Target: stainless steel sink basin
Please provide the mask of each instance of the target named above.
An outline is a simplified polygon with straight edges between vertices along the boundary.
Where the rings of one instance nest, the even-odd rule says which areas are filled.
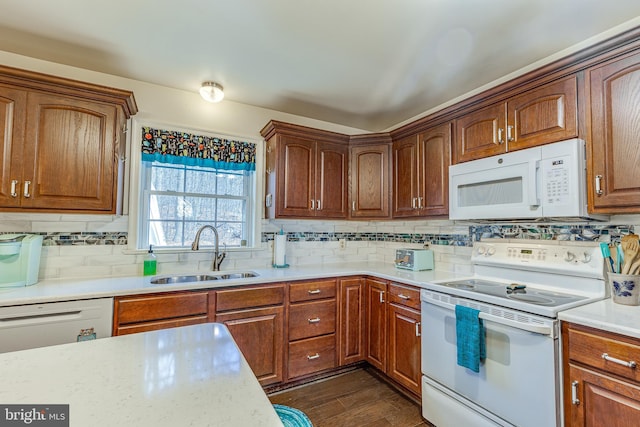
[[[257,273],[251,272],[240,272],[238,273],[232,273],[224,274],[217,277],[222,280],[235,279],[246,278],[257,277],[258,275]]]
[[[218,280],[220,277],[209,275],[203,274],[201,275],[187,275],[173,276],[161,277],[153,279],[149,282],[152,284],[168,284],[181,283],[203,281]]]
[[[226,280],[247,278],[256,277],[259,275],[254,272],[236,272],[234,273],[229,273],[213,275],[209,274],[189,275],[168,276],[155,278],[150,281],[151,284],[159,285],[164,284],[170,284],[194,282],[218,280]]]

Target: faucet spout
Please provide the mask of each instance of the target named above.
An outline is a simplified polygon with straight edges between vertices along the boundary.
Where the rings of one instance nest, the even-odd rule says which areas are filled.
[[[193,251],[199,251],[200,237],[204,230],[209,229],[213,231],[214,235],[214,253],[212,261],[212,271],[219,271],[222,262],[226,256],[226,252],[220,253],[219,250],[219,236],[216,228],[210,225],[203,225],[197,232],[191,247]]]

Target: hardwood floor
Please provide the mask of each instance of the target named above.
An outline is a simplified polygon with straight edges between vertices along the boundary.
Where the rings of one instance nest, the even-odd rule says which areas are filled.
[[[422,419],[420,406],[405,397],[390,386],[370,373],[365,369],[360,369],[342,375],[269,395],[271,402],[290,406],[304,411],[310,419],[315,427],[343,427],[386,426],[407,427],[430,426]]]

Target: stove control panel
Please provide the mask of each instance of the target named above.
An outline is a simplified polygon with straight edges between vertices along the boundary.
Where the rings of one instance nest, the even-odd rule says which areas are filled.
[[[475,242],[472,255],[472,263],[484,265],[503,265],[508,268],[517,266],[546,271],[584,273],[589,276],[601,276],[603,271],[603,261],[598,242],[537,241],[509,239]]]

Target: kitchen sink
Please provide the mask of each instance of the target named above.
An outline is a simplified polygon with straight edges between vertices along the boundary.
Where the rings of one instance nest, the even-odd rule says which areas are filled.
[[[187,275],[171,276],[159,277],[151,280],[150,283],[155,285],[183,283],[218,280],[226,280],[247,278],[256,277],[259,275],[254,272],[237,272],[235,273],[228,273],[216,275],[205,274],[193,275]]]

